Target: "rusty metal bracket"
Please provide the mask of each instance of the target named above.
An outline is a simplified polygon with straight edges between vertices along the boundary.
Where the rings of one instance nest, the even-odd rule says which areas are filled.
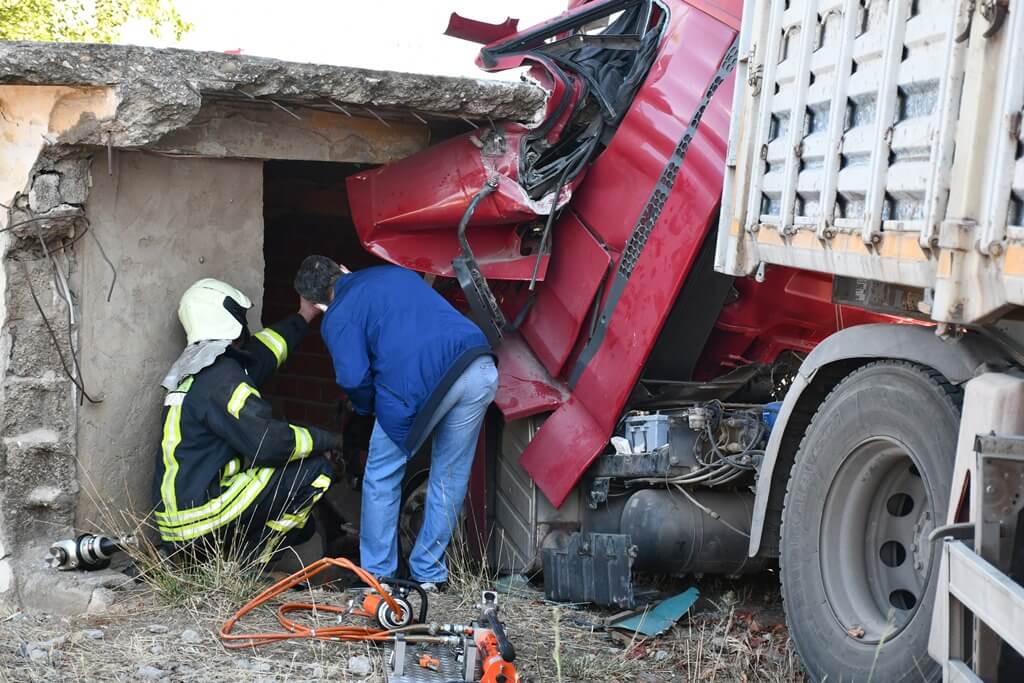
[[[965,42],[969,39],[973,24],[973,17],[976,10],[976,0],[971,0],[967,3],[965,12],[967,16],[966,20],[966,24],[963,32],[956,36],[955,42],[959,44]]]
[[[990,26],[982,36],[987,39],[994,37],[1002,28],[1009,13],[1009,0],[983,0],[980,11],[981,15],[989,22]]]

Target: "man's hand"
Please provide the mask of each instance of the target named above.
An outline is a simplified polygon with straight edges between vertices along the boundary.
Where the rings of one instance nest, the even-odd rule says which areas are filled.
[[[324,457],[336,468],[343,467],[344,461],[343,457],[344,443],[344,438],[341,434],[333,433],[329,444],[323,453]]]
[[[322,313],[322,309],[316,304],[300,296],[299,299],[299,308],[298,313],[309,323]]]

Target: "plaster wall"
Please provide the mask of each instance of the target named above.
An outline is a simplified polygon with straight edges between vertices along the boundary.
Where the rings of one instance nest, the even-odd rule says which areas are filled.
[[[77,278],[81,302],[79,335],[83,377],[87,390],[102,397],[102,403],[82,405],[78,413],[79,498],[76,519],[78,529],[107,528],[126,510],[136,515],[150,510],[151,480],[159,437],[163,392],[159,382],[186,342],[176,314],[181,293],[199,277],[217,277],[243,290],[255,304],[249,315],[251,329],[258,330],[263,292],[263,165],[260,161],[172,158],[150,153],[114,151],[112,174],[108,175],[105,154],[96,154],[92,169],[93,185],[85,212],[99,244],[87,237],[79,242]],[[101,244],[117,272],[111,293],[112,271],[99,249]]]
[[[0,93],[0,149],[0,200],[7,204],[16,192],[22,191],[43,147],[63,134],[84,119],[93,121],[113,116],[117,101],[112,89],[105,87],[89,87],[1,85]]]

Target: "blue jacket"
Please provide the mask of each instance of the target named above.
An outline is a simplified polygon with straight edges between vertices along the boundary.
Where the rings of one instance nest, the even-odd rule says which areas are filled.
[[[338,384],[344,389],[357,412],[364,414],[374,413],[381,428],[408,455],[421,442],[437,407],[452,385],[471,362],[482,355],[492,353],[486,338],[477,325],[455,309],[416,273],[397,266],[376,266],[341,276],[335,285],[334,299],[325,313],[321,325],[321,334],[331,354]]]

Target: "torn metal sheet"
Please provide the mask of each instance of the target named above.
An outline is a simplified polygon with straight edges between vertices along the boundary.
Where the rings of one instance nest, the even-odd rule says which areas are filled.
[[[691,587],[682,593],[667,599],[656,605],[653,609],[649,609],[610,621],[607,626],[612,628],[632,631],[645,636],[652,637],[661,635],[673,626],[683,615],[687,613],[696,602],[699,597],[699,590],[695,587]]]

